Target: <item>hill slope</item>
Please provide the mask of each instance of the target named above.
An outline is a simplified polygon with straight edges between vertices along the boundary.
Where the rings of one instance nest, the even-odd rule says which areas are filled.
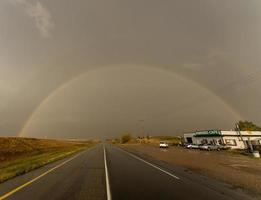
[[[46,164],[57,160],[65,157],[89,147],[95,144],[91,142],[85,141],[76,141],[60,140],[38,139],[30,138],[0,137],[0,182],[2,182],[13,177],[27,172],[40,167]]]

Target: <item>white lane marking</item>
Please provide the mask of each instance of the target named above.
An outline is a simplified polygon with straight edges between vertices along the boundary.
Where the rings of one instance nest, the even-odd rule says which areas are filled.
[[[109,179],[108,171],[107,162],[106,151],[104,146],[103,145],[104,153],[104,159],[105,169],[106,183],[107,198],[107,200],[111,200],[112,199],[111,196],[110,186]]]
[[[164,170],[157,166],[147,161],[146,161],[143,159],[135,155],[124,150],[120,148],[119,148],[120,150],[131,156],[136,159],[141,161],[149,165],[150,166],[155,168],[168,175],[176,179],[180,179],[180,178],[169,172],[165,170]]]

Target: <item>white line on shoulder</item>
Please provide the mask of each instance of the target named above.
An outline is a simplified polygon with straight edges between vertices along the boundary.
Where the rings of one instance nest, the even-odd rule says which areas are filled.
[[[120,148],[119,148],[120,150],[133,157],[134,158],[143,162],[150,166],[155,168],[168,175],[176,179],[180,179],[180,178],[173,174],[165,170],[164,170],[157,166],[137,156],[124,150]]]
[[[107,198],[107,200],[111,200],[112,199],[111,196],[110,185],[108,171],[107,162],[106,151],[104,146],[103,145],[104,155],[104,161],[105,169],[106,183]]]

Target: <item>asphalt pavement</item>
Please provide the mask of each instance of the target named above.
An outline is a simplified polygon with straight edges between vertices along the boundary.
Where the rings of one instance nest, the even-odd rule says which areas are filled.
[[[0,200],[6,199],[19,200],[61,200],[65,199],[76,200],[80,200],[84,199],[91,200],[103,200],[107,199],[120,200],[184,200],[190,199],[197,200],[228,200],[232,199],[239,200],[243,200],[254,199],[244,193],[230,186],[188,171],[177,166],[173,166],[158,160],[154,160],[143,155],[137,155],[132,152],[128,152],[114,145],[105,144],[94,147],[69,158],[58,161],[33,171],[0,184]]]

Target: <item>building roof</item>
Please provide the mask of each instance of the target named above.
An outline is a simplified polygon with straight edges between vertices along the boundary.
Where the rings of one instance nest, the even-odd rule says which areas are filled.
[[[184,136],[189,137],[189,136],[200,137],[209,137],[226,136],[239,136],[241,133],[241,136],[247,136],[251,137],[255,136],[257,137],[261,137],[261,131],[240,131],[240,133],[237,131],[231,131],[213,130],[205,130],[203,131],[197,131],[192,133],[188,133],[184,134]]]

